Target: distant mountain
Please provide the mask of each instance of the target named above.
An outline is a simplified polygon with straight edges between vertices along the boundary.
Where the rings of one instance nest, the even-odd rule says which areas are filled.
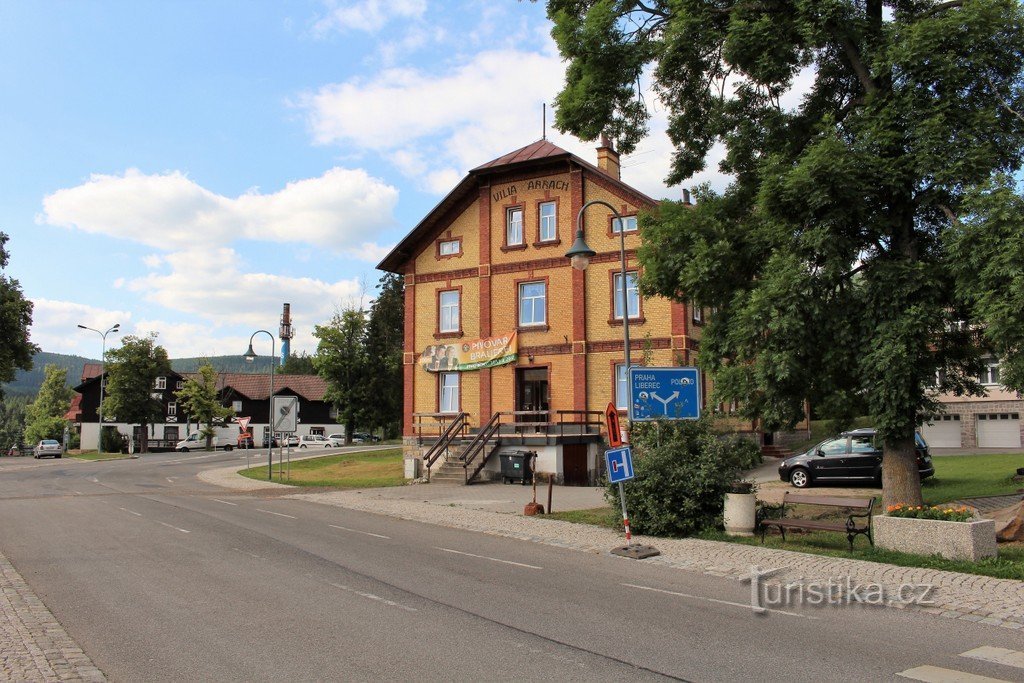
[[[33,368],[28,371],[17,371],[14,381],[3,385],[3,393],[8,396],[34,396],[38,391],[44,379],[44,369],[47,364],[54,364],[67,369],[67,385],[72,388],[80,383],[85,363],[97,363],[101,361],[80,356],[45,352],[35,354]],[[209,360],[218,372],[265,373],[269,371],[270,357],[260,356],[250,365],[240,356],[229,355],[204,358],[171,359],[172,368],[177,372],[194,372],[203,361]]]

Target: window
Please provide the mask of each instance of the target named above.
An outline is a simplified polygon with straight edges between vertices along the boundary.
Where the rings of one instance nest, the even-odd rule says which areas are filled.
[[[439,381],[439,401],[440,407],[439,412],[446,413],[455,413],[459,411],[459,377],[458,373],[441,373]]]
[[[174,416],[177,414],[176,409],[177,409],[176,402],[169,402],[167,405],[167,416]]]
[[[519,326],[525,326],[542,325],[546,324],[546,282],[533,282],[531,283],[520,283],[519,288]]]
[[[155,384],[154,388],[161,390],[166,389],[166,377],[156,377]]]
[[[176,389],[180,390],[183,389],[184,385],[184,381],[179,379],[176,383]]]
[[[625,233],[634,232],[637,230],[637,216],[628,216],[621,219],[613,218],[612,223],[612,233],[617,234],[624,229]]]
[[[557,227],[556,202],[545,202],[540,204],[539,209],[539,242],[555,241],[557,237]]]
[[[439,333],[460,332],[460,292],[457,290],[439,291]]]
[[[877,450],[874,443],[874,439],[872,435],[865,435],[855,435],[851,437],[851,453],[857,454],[858,453],[873,453]]]
[[[699,325],[703,324],[703,312],[702,308],[696,305],[691,303],[692,317],[693,323]]]
[[[232,410],[237,413],[240,413],[242,410],[242,400],[233,400],[232,403]]]
[[[507,209],[506,230],[506,244],[509,246],[523,245],[523,211],[521,207],[515,207]]]
[[[461,247],[460,240],[457,239],[453,240],[440,241],[439,245],[439,255],[446,256],[458,255],[461,251]]]
[[[160,393],[153,392],[152,394],[151,392],[151,399],[155,400],[156,401],[162,401],[164,396]]]
[[[624,364],[615,364],[615,405],[618,410],[628,410],[629,393],[627,375],[627,366]]]
[[[629,319],[638,318],[640,314],[640,300],[637,283],[637,272],[626,272],[626,295],[628,311]],[[615,319],[622,319],[623,315],[622,310],[622,273],[615,273],[613,277],[614,281],[613,294],[613,315]]]
[[[845,454],[847,451],[847,438],[838,438],[823,443],[820,447],[820,451],[825,455],[834,455]]]
[[[1000,380],[999,369],[999,361],[992,359],[983,360],[984,366],[977,378],[979,382],[984,385],[998,385]]]

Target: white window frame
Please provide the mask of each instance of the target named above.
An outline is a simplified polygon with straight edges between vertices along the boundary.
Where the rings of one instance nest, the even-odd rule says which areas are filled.
[[[691,302],[692,318],[693,323],[698,324],[703,324],[703,309],[695,304]]]
[[[177,403],[173,401],[167,403],[167,416],[177,416]]]
[[[445,240],[440,242],[439,247],[439,254],[442,256],[458,255],[461,251],[461,246],[459,238],[452,240]]]
[[[615,366],[615,380],[614,384],[615,396],[615,405],[617,410],[628,410],[629,396],[629,392],[627,366],[623,363],[617,363]]]
[[[557,203],[553,201],[544,202],[539,205],[539,233],[538,237],[540,242],[548,242],[557,240]],[[550,214],[545,213],[549,208]]]
[[[630,319],[640,318],[640,297],[638,287],[638,271],[626,271],[627,285],[626,291],[628,312]],[[621,308],[622,304],[622,272],[617,272],[613,274],[613,318],[620,321],[623,317]],[[635,310],[634,307],[634,295],[635,297]]]
[[[638,228],[637,225],[637,218],[636,214],[631,216],[623,216],[621,220],[617,218],[612,218],[612,233],[617,234],[620,232],[623,221],[625,225],[625,232],[627,233],[636,232]]]
[[[161,376],[156,378],[154,388],[160,390],[166,390],[166,377]]]
[[[232,410],[236,413],[240,413],[243,408],[241,400],[232,400]]]
[[[981,373],[977,378],[983,386],[998,386],[1000,383],[999,377],[1000,377],[999,369],[1000,365],[998,360],[990,358],[982,360],[984,365]]]
[[[506,242],[507,246],[518,246],[524,244],[523,223],[524,212],[522,207],[511,207],[506,210]],[[514,218],[518,215],[518,219]]]
[[[439,373],[439,413],[455,413],[459,412],[460,400],[459,373],[455,372]]]
[[[184,381],[182,380],[177,380],[176,385],[176,389],[180,390],[184,388]]]
[[[461,303],[461,294],[459,290],[441,290],[438,296],[438,305],[439,309],[438,314],[438,330],[442,333],[446,333],[459,332],[461,327],[460,311]],[[446,297],[449,299],[446,303]]]
[[[547,282],[542,281],[523,282],[519,284],[518,299],[518,323],[519,327],[543,326],[547,324],[546,315],[547,310],[546,299],[546,290]],[[539,295],[532,295],[528,297],[525,294],[525,288],[534,285],[538,285],[542,287],[542,293]],[[527,301],[532,314],[529,322],[524,319]],[[540,319],[536,319],[539,305],[539,311]]]

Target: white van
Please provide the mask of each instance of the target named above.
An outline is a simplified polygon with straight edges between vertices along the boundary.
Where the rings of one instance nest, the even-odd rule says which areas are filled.
[[[195,450],[205,450],[206,446],[206,438],[199,432],[193,432],[184,440],[177,442],[175,450],[181,452],[189,452]],[[231,451],[236,445],[237,440],[225,436],[219,435],[214,436],[211,443],[214,449],[221,448],[226,451]]]

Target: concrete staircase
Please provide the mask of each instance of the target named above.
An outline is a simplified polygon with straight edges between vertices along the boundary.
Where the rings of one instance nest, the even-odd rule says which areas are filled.
[[[437,464],[441,466],[435,466],[432,470],[430,476],[430,482],[445,483],[465,484],[465,469],[462,465],[461,461],[454,457],[450,460],[444,460]]]
[[[784,459],[790,457],[795,454],[791,451],[781,446],[773,445],[765,445],[761,447],[761,453],[764,458],[769,458]]]

